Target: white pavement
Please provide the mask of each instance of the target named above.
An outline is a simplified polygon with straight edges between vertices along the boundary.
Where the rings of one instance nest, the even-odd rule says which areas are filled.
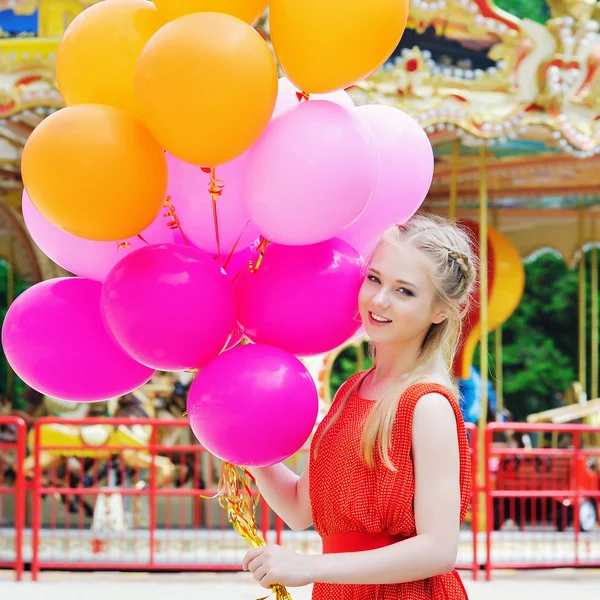
[[[131,600],[136,596],[149,600],[163,600],[167,597],[175,599],[193,598],[197,600],[255,600],[264,595],[262,589],[250,579],[249,574],[154,574],[100,573],[42,573],[39,583],[24,582],[18,583],[11,582],[11,573],[0,571],[0,596],[2,600],[17,597],[22,600]],[[600,570],[565,570],[505,572],[495,572],[492,583],[482,582],[472,582],[470,574],[464,573],[464,580],[471,600],[565,600],[573,597],[579,600],[598,600],[600,596]],[[294,600],[310,600],[310,588],[290,590]]]

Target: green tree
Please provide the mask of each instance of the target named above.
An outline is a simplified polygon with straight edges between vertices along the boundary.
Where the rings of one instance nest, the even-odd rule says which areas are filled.
[[[500,8],[513,15],[521,19],[526,18],[542,23],[545,23],[550,17],[550,10],[545,0],[495,0],[495,4]]]

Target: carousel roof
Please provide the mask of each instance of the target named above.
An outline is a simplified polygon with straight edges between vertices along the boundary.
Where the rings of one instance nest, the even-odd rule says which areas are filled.
[[[485,147],[491,217],[525,255],[550,245],[572,262],[580,245],[581,211],[585,211],[585,240],[592,241],[590,222],[599,216],[600,146],[600,4],[592,0],[549,0],[551,18],[545,25],[511,15],[496,8],[491,0],[412,0],[409,27],[398,49],[382,69],[348,90],[357,104],[376,103],[397,107],[414,117],[428,133],[436,151],[436,175],[424,208],[442,213],[448,211],[452,173],[456,171],[458,216],[478,218],[481,149]],[[0,147],[0,194],[18,207],[21,188],[20,157],[27,136],[43,118],[63,105],[55,81],[55,54],[64,25],[95,0],[69,0],[55,4],[29,0],[0,0]],[[265,15],[258,25],[268,39],[268,21]]]

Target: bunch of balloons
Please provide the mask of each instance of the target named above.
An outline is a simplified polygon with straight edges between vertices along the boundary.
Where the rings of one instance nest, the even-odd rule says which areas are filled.
[[[149,380],[155,371],[200,370],[190,391],[188,409],[193,430],[206,447],[224,460],[247,466],[268,465],[294,453],[309,437],[318,412],[317,392],[308,372],[297,358],[330,351],[357,333],[357,295],[362,279],[363,261],[386,226],[409,219],[425,198],[433,175],[433,155],[427,136],[409,116],[394,108],[375,105],[356,107],[345,90],[380,67],[396,49],[406,26],[409,0],[271,0],[269,17],[273,50],[252,26],[268,6],[267,0],[106,0],[83,11],[67,29],[57,55],[57,82],[67,106],[44,120],[29,137],[22,159],[24,217],[32,238],[46,255],[77,277],[44,282],[23,293],[10,308],[3,329],[3,347],[14,370],[34,389],[65,400],[92,401],[125,394]],[[248,434],[259,423],[264,434]],[[286,76],[278,79],[276,59]]]

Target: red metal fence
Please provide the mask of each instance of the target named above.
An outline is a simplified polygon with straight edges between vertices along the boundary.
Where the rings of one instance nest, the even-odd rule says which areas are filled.
[[[489,580],[492,569],[507,568],[536,568],[600,566],[600,537],[598,527],[598,508],[600,504],[600,428],[575,425],[491,424],[486,430],[486,476],[487,520],[485,568]],[[507,438],[524,440],[520,447],[502,447],[494,438]]]
[[[0,568],[7,568],[14,569],[17,582],[21,579],[24,570],[23,557],[23,535],[25,520],[25,491],[22,465],[25,458],[25,447],[26,425],[22,418],[9,416],[0,416]]]
[[[230,527],[225,513],[214,499],[220,472],[220,462],[194,441],[187,420],[96,419],[74,420],[39,419],[27,438],[30,453],[25,461],[26,436],[25,423],[18,418],[0,419],[0,426],[12,428],[14,440],[0,444],[0,453],[15,466],[0,463],[0,566],[14,568],[20,579],[24,561],[30,564],[34,581],[42,569],[176,570],[238,570],[247,545]],[[590,436],[600,437],[600,428],[574,426],[488,425],[484,455],[487,467],[484,485],[474,488],[472,507],[460,536],[458,568],[473,571],[474,578],[483,567],[489,576],[497,568],[600,566],[600,537],[597,522],[597,507],[600,503],[600,443],[592,450]],[[257,515],[257,524],[269,542],[281,543],[302,552],[319,553],[321,544],[315,531],[291,532],[261,500]],[[506,438],[514,439],[514,431],[534,438],[533,450],[506,447]],[[478,468],[477,428],[469,425],[474,481]],[[305,449],[289,460],[289,465],[299,473],[309,456]]]

